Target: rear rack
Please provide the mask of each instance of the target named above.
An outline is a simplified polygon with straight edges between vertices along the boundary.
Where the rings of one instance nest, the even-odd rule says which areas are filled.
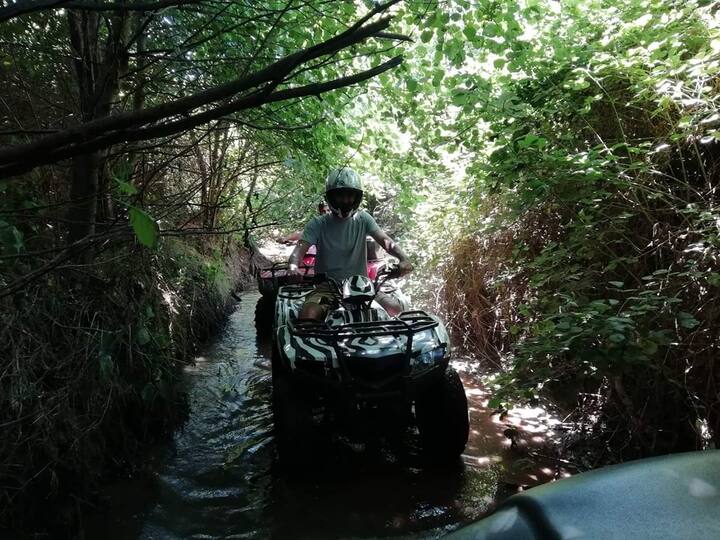
[[[282,292],[278,292],[278,298],[294,300],[298,298],[304,294],[313,290],[314,286],[309,275],[306,279],[301,275],[301,282],[292,284],[284,285],[282,288]]]
[[[275,262],[270,267],[260,268],[260,276],[264,279],[270,278],[275,279],[277,274],[283,273],[282,276],[285,276],[290,264],[286,262]],[[298,266],[298,270],[303,270],[305,271],[301,274],[311,276],[314,272],[314,267],[306,264],[302,264]],[[270,276],[264,275],[262,274],[267,274],[269,271]]]

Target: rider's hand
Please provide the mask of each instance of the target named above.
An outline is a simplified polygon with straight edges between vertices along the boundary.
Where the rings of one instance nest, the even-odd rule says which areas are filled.
[[[403,262],[399,262],[397,267],[400,276],[403,276],[413,271],[413,265],[408,261],[401,261]]]

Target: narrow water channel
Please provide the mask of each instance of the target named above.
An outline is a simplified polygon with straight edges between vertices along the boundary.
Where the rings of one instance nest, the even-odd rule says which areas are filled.
[[[430,469],[424,466],[411,432],[400,445],[379,439],[362,442],[337,439],[322,466],[297,477],[281,470],[276,463],[270,400],[269,341],[257,335],[254,315],[258,294],[245,293],[220,336],[186,371],[191,409],[189,420],[174,438],[172,444],[161,450],[152,474],[114,484],[107,489],[108,511],[91,516],[86,522],[86,538],[121,539],[228,539],[232,538],[317,539],[394,537],[399,538],[435,538],[486,513],[495,501],[512,493],[515,483],[527,483],[527,479],[518,479],[508,464],[509,448],[501,427],[483,407],[484,393],[465,378],[471,410],[471,437],[462,460],[452,468]],[[548,480],[551,470],[530,473],[532,484]]]

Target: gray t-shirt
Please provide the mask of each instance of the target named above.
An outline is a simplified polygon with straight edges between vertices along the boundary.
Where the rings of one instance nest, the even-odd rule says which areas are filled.
[[[316,246],[315,274],[324,273],[336,280],[342,280],[354,275],[367,275],[366,236],[380,230],[373,217],[364,211],[358,211],[352,217],[343,220],[331,214],[317,216],[307,223],[300,239]]]

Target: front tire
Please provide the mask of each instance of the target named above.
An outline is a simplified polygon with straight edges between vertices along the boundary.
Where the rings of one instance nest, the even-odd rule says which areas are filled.
[[[469,436],[469,425],[467,400],[463,386],[458,373],[452,368],[448,367],[439,383],[426,391],[424,395],[417,399],[415,403],[416,418],[424,450],[432,459],[445,462],[455,460],[462,454]]]
[[[312,410],[309,404],[293,385],[291,379],[287,376],[273,377],[273,411],[275,435],[280,461],[283,465],[292,467],[305,465],[311,460],[313,447],[312,443],[314,430]]]
[[[278,349],[275,340],[273,340],[271,358],[271,373],[272,377],[273,387],[274,388],[277,380],[289,374],[289,369],[284,365]]]

